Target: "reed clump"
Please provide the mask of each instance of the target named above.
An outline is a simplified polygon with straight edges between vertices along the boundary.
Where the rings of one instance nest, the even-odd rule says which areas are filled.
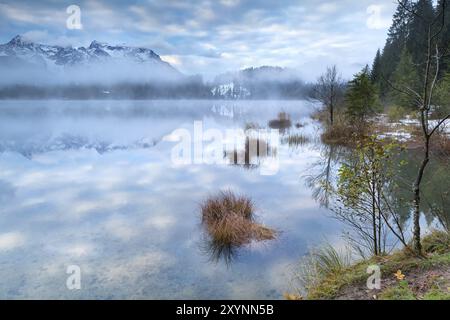
[[[278,115],[277,119],[276,119],[269,121],[269,127],[273,129],[286,129],[291,127],[292,126],[292,122],[289,115],[285,112],[280,112]]]
[[[271,240],[276,238],[276,231],[275,231],[260,224],[255,221],[254,212],[255,210],[253,202],[247,197],[237,195],[230,191],[221,192],[217,195],[209,198],[201,205],[202,219],[202,223],[206,229],[207,233],[216,244],[221,244],[225,246],[241,246],[249,243],[252,241],[258,241]]]

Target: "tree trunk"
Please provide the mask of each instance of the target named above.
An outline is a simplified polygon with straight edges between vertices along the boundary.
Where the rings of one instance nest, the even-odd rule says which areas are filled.
[[[429,161],[429,138],[427,135],[425,139],[425,144],[424,157],[420,166],[416,180],[413,187],[414,196],[414,200],[413,205],[414,203],[413,224],[413,245],[414,249],[417,254],[422,254],[421,238],[420,217],[420,204],[421,200],[420,193],[420,187],[423,177],[425,169]]]
[[[378,210],[378,214],[377,219],[378,217],[378,250],[380,254],[384,253],[385,251],[383,247],[382,249],[382,225],[381,208],[380,193],[381,195],[380,187],[378,184],[377,189],[377,196]]]
[[[333,102],[330,106],[330,122],[331,126],[333,126],[334,120],[334,107]]]
[[[375,191],[376,185],[375,169],[375,165],[372,161],[372,177],[371,181],[372,201],[372,218],[373,228],[374,248],[374,253],[376,257],[379,253],[378,242],[377,232],[378,234],[377,225],[376,204],[376,198]],[[374,159],[374,150],[371,150],[372,159]]]

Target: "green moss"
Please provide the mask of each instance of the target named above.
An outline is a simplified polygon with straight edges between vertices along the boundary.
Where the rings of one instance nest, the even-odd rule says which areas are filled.
[[[423,298],[425,300],[450,300],[450,293],[448,289],[447,290],[446,288],[447,292],[445,292],[441,289],[435,286],[426,293]]]
[[[380,292],[379,299],[382,300],[416,300],[416,298],[413,293],[409,286],[407,281],[403,280],[404,281],[401,281],[395,286],[388,288],[381,293]]]
[[[349,285],[366,281],[367,277],[367,267],[372,264],[370,261],[364,261],[338,272],[328,275],[323,281],[313,288],[312,287],[308,293],[308,299],[316,300],[317,299],[333,299],[339,292],[343,287]]]

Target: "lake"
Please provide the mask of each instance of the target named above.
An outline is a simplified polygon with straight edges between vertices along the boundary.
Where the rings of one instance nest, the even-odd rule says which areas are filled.
[[[310,248],[327,240],[339,246],[343,227],[326,207],[328,199],[321,188],[321,181],[337,169],[330,148],[319,143],[320,125],[310,118],[314,104],[304,101],[1,101],[0,110],[0,298],[125,299],[281,299],[283,293],[292,290],[292,272],[299,260]],[[276,158],[278,167],[275,173],[263,175],[259,161],[253,165],[196,163],[187,165],[175,164],[173,160],[173,132],[179,128],[193,133],[194,121],[201,121],[204,130],[215,129],[225,134],[227,129],[264,128],[279,117],[280,112],[287,114],[293,125],[280,131],[279,143],[271,156]],[[250,197],[256,205],[258,221],[279,231],[277,240],[256,243],[237,249],[229,260],[211,255],[201,224],[200,204],[210,195],[216,194],[222,190],[231,190]],[[81,272],[81,290],[69,290],[66,285],[68,266],[78,266]],[[300,134],[310,139],[301,143],[292,143],[287,137]]]

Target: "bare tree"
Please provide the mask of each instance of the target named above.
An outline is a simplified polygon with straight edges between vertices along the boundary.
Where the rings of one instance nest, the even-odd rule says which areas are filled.
[[[334,122],[334,118],[335,110],[339,103],[339,102],[343,95],[343,89],[344,83],[342,79],[337,70],[336,64],[330,67],[327,67],[327,71],[322,75],[318,78],[317,82],[314,88],[314,98],[320,101],[325,107],[329,113],[329,117],[330,125],[332,126]]]
[[[420,115],[420,121],[423,140],[423,158],[418,170],[416,178],[413,184],[413,195],[414,193],[413,206],[414,210],[413,217],[413,242],[415,253],[422,254],[421,238],[420,215],[421,191],[421,186],[426,168],[430,160],[430,142],[432,137],[443,124],[450,118],[450,114],[445,115],[435,123],[430,125],[429,119],[432,108],[432,103],[440,70],[440,65],[445,54],[439,47],[439,36],[443,33],[445,25],[445,12],[448,4],[448,0],[444,0],[440,10],[434,19],[428,20],[417,12],[414,8],[412,0],[397,0],[400,6],[409,13],[422,20],[426,26],[427,40],[424,50],[425,54],[425,59],[424,63],[425,69],[422,80],[420,93],[409,87],[399,88],[388,82],[392,88],[406,95],[413,97],[417,104]]]

